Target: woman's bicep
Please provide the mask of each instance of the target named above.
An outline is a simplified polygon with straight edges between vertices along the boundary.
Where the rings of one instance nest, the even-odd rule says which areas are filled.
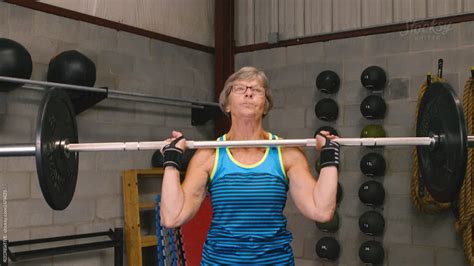
[[[184,180],[182,185],[185,199],[181,217],[185,222],[191,219],[199,209],[202,202],[205,197],[207,184],[212,166],[214,155],[212,150],[198,150],[189,163]]]

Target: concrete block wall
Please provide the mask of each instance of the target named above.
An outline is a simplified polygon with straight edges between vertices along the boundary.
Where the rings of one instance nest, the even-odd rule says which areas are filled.
[[[32,79],[45,80],[49,61],[55,55],[66,50],[75,49],[85,54],[95,62],[97,69],[97,85],[125,91],[141,92],[155,95],[209,101],[214,101],[213,69],[214,55],[123,32],[56,16],[0,2],[0,37],[12,39],[24,45],[30,53],[34,62]],[[152,152],[99,152],[80,154],[79,175],[75,196],[70,206],[65,211],[52,211],[42,197],[37,177],[34,157],[0,158],[0,183],[2,191],[7,191],[8,239],[12,241],[102,231],[115,226],[123,226],[122,180],[121,176],[122,170],[150,168]],[[214,136],[212,122],[202,126],[191,126],[191,109],[155,104],[107,99],[77,116],[80,142],[163,140],[174,129],[182,131],[189,139],[206,140]],[[39,92],[17,89],[7,93],[2,93],[2,111],[0,115],[0,134],[2,143],[34,143],[37,111],[43,95]],[[113,265],[113,249],[84,254],[63,256],[15,264],[21,265]]]
[[[332,125],[344,137],[359,137],[363,127],[371,123],[382,124],[389,137],[415,135],[415,111],[419,88],[426,79],[427,72],[437,73],[437,59],[444,58],[444,76],[454,88],[461,99],[464,84],[470,75],[470,68],[474,63],[474,21],[458,24],[450,24],[438,27],[352,38],[237,54],[235,62],[236,69],[246,65],[252,65],[265,71],[270,80],[270,85],[273,90],[276,104],[264,121],[267,129],[285,138],[305,138],[312,137],[316,129],[324,125]],[[288,225],[294,236],[293,246],[297,265],[362,265],[358,255],[359,245],[366,240],[373,239],[382,241],[385,248],[385,265],[467,265],[461,246],[461,238],[454,228],[454,219],[450,211],[439,215],[420,214],[413,206],[410,198],[410,180],[412,165],[411,148],[376,148],[377,152],[382,153],[387,162],[386,175],[378,180],[383,183],[386,193],[385,204],[379,209],[386,221],[385,233],[380,237],[368,237],[359,231],[358,220],[363,212],[370,209],[362,204],[357,195],[361,184],[370,179],[361,173],[359,163],[363,155],[373,150],[369,148],[353,148],[343,147],[340,180],[345,194],[339,208],[341,227],[337,233],[329,234],[320,232],[313,222],[303,217],[289,199],[285,210],[288,220]],[[370,92],[361,86],[360,77],[363,70],[370,65],[378,65],[385,69],[388,76],[388,83],[382,94],[388,109],[385,119],[372,121],[363,118],[359,108],[361,102]],[[341,255],[338,261],[330,262],[319,259],[315,252],[315,244],[322,236],[333,235],[341,244]],[[341,87],[336,95],[321,94],[315,87],[315,79],[322,70],[332,70],[338,73],[341,79]],[[317,101],[326,97],[335,99],[339,106],[339,118],[334,122],[324,122],[315,117],[314,108]],[[312,150],[305,150],[312,167],[318,154]]]

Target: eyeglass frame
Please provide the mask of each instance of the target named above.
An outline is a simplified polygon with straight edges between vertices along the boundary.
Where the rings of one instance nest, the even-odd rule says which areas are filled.
[[[253,94],[261,96],[265,95],[265,88],[258,85],[256,86],[248,86],[239,84],[237,85],[232,85],[231,87],[231,91],[232,91],[239,95],[242,95],[246,93],[249,88],[250,90]],[[238,92],[234,90],[235,86],[239,86],[244,87],[246,88],[241,92]],[[257,89],[262,89],[261,91]]]

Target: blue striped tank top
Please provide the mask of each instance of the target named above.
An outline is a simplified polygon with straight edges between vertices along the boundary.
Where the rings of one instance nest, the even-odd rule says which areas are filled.
[[[213,216],[207,239],[204,244],[202,258],[202,265],[217,265],[221,264],[230,265],[250,265],[294,265],[293,253],[290,244],[293,235],[286,229],[287,220],[283,213],[287,199],[288,181],[282,162],[281,149],[276,147],[267,148],[262,160],[252,165],[244,165],[235,160],[227,148],[216,148],[216,158],[210,178],[209,188],[213,210]],[[277,139],[275,135],[269,134],[269,139]],[[225,135],[218,139],[225,142]]]

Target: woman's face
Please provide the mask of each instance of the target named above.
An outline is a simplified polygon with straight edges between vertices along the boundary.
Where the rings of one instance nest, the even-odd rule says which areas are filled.
[[[236,80],[233,84],[229,95],[228,102],[228,106],[226,107],[226,111],[231,113],[232,116],[241,117],[249,117],[262,118],[265,108],[265,104],[266,100],[265,95],[265,89],[262,85],[259,79],[251,79],[249,80]]]

